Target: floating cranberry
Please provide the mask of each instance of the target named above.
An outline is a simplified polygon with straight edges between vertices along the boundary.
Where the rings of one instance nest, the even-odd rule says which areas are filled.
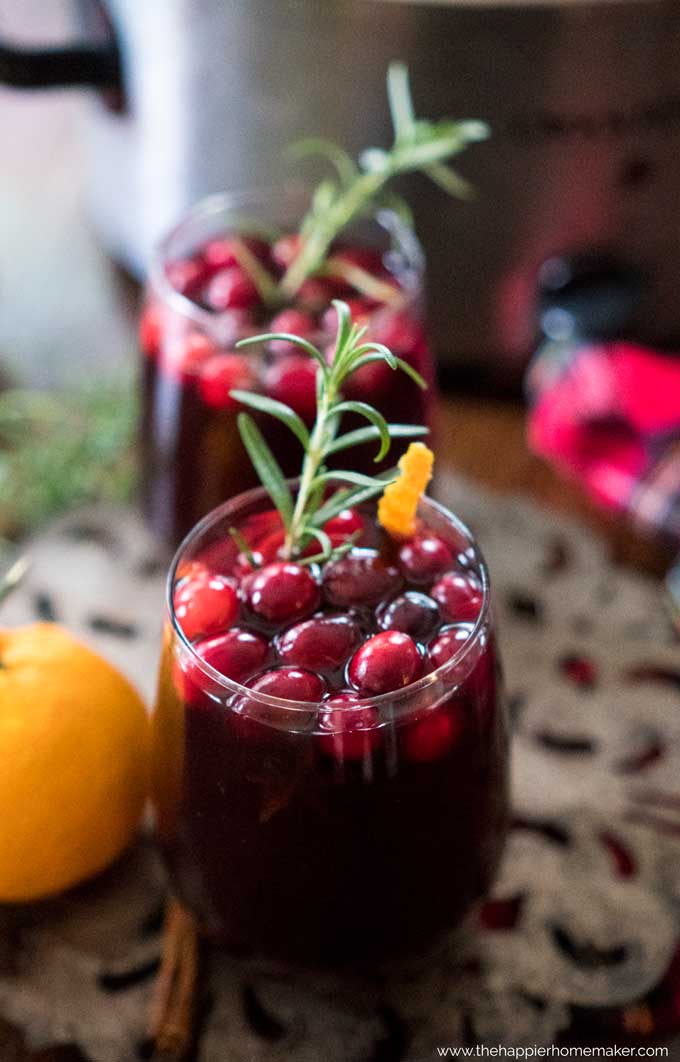
[[[139,332],[140,344],[143,352],[149,356],[156,356],[160,349],[164,330],[163,311],[161,305],[152,303],[147,306],[141,319]]]
[[[387,310],[374,316],[373,329],[373,338],[389,347],[397,355],[406,356],[424,351],[426,347],[426,341],[423,329],[419,322],[412,316],[404,312],[396,312],[392,310]]]
[[[239,267],[233,266],[217,272],[209,282],[206,288],[204,297],[207,304],[213,311],[220,312],[235,308],[244,309],[254,306],[259,300],[259,294],[252,280]]]
[[[309,355],[297,354],[278,359],[270,366],[265,375],[265,386],[269,395],[273,398],[291,407],[306,422],[310,424],[314,421],[316,414],[316,390],[317,364]]]
[[[395,377],[394,371],[385,361],[376,361],[365,365],[354,371],[348,378],[344,388],[349,398],[363,400],[371,402],[375,401],[375,396],[384,395],[391,385]]]
[[[404,727],[401,737],[401,746],[405,756],[411,761],[424,763],[439,759],[447,753],[463,731],[463,717],[459,711],[451,711],[441,707],[431,711],[427,716]]]
[[[192,259],[186,259],[169,263],[166,268],[166,275],[170,284],[177,292],[190,298],[197,294],[199,289],[206,279],[206,269],[199,261]]]
[[[379,716],[376,710],[369,706],[357,706],[358,700],[356,694],[349,692],[342,692],[327,700],[319,716],[319,744],[324,753],[339,760],[362,760],[381,745],[381,735],[379,727]]]
[[[280,562],[270,564],[244,579],[243,587],[245,598],[251,610],[257,615],[270,622],[276,623],[289,622],[304,618],[317,608],[320,598],[320,593],[318,585],[309,569],[291,562]]]
[[[419,650],[411,637],[399,631],[386,631],[377,634],[368,639],[355,654],[349,664],[348,673],[351,684],[363,695],[380,694],[394,691],[403,688],[421,677],[423,670],[423,662]]]
[[[276,640],[276,647],[280,657],[286,663],[322,672],[335,671],[342,667],[360,640],[360,631],[358,626],[349,615],[326,615],[316,617],[296,625],[278,636]]]
[[[433,534],[422,534],[407,541],[399,548],[399,563],[402,571],[407,579],[417,582],[428,582],[450,569],[454,561],[453,551],[445,541]]]
[[[445,619],[451,622],[472,621],[476,620],[480,612],[483,600],[483,593],[481,585],[474,575],[453,572],[445,575],[437,582],[431,591],[431,595],[438,604]]]
[[[233,581],[221,575],[199,573],[193,577],[184,580],[175,588],[173,602],[176,616],[186,637],[190,640],[221,632],[230,627],[237,617],[239,609],[238,597]]]
[[[439,621],[439,610],[435,602],[426,595],[415,591],[408,591],[380,607],[377,614],[378,625],[385,630],[396,630],[407,634],[417,641],[426,641],[434,631]]]
[[[299,234],[288,234],[279,238],[273,245],[271,249],[272,258],[275,263],[281,270],[285,270],[297,256],[300,250],[302,242]]]
[[[271,320],[267,330],[271,332],[281,332],[295,335],[307,340],[313,335],[316,326],[311,315],[295,308],[291,308],[282,311]],[[300,350],[299,346],[287,340],[272,340],[269,344],[270,351],[277,355],[299,354]]]
[[[323,577],[324,594],[331,604],[342,607],[363,606],[373,607],[386,597],[398,591],[401,585],[401,578],[396,568],[385,563],[376,550],[360,548],[355,548],[345,556],[326,565]]]
[[[365,520],[356,509],[344,509],[325,523],[323,529],[330,537],[334,546],[340,544],[353,535],[360,535],[365,529]]]
[[[345,300],[350,310],[350,313],[353,323],[360,326],[364,326],[369,324],[371,310],[372,304],[370,300],[359,298]],[[323,331],[333,336],[337,333],[338,319],[337,312],[334,306],[330,306],[325,311],[322,317],[322,327]]]
[[[313,312],[319,312],[329,305],[333,299],[344,293],[345,285],[336,283],[329,278],[311,277],[304,281],[298,290],[297,297],[300,305]]]
[[[353,246],[339,248],[332,252],[333,259],[361,269],[375,276],[381,276],[385,271],[381,252],[374,248]]]
[[[257,377],[252,364],[246,356],[230,353],[214,355],[201,365],[198,383],[200,396],[206,405],[217,410],[237,410],[239,403],[229,394],[234,389],[253,390],[257,382]]]
[[[428,648],[428,656],[433,667],[437,668],[446,663],[455,655],[469,638],[474,625],[470,623],[460,623],[443,628]]]
[[[170,339],[163,348],[161,358],[163,370],[170,373],[187,383],[197,376],[208,359],[214,357],[218,351],[216,345],[204,334],[196,331],[192,331],[182,337],[177,336]]]
[[[229,236],[208,241],[202,250],[202,258],[211,271],[219,270],[239,265],[238,251],[233,238]],[[266,241],[250,236],[239,236],[238,241],[252,254],[261,261],[266,261],[269,255],[269,246]]]
[[[294,701],[313,702],[318,702],[325,693],[325,685],[323,679],[309,670],[293,667],[280,667],[265,672],[254,679],[249,684],[249,688],[255,692]]]
[[[245,682],[263,667],[269,653],[269,647],[267,641],[263,636],[241,628],[233,628],[225,633],[198,643],[194,647],[197,654],[208,664],[225,677],[241,683]]]

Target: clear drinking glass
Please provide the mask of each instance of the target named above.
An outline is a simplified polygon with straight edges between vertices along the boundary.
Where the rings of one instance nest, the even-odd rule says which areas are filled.
[[[236,340],[266,330],[280,312],[249,304],[248,286],[234,294],[231,285],[234,266],[223,243],[235,234],[242,236],[274,275],[282,273],[286,253],[291,254],[285,235],[295,231],[310,202],[310,190],[302,187],[213,196],[199,203],[160,245],[151,267],[140,331],[142,354],[142,400],[141,434],[144,511],[154,531],[174,548],[200,517],[228,498],[256,483],[236,428],[237,405],[228,395],[233,387],[256,390],[287,402],[308,422],[313,419],[315,378],[311,361],[299,349],[281,343],[233,354]],[[391,211],[384,210],[343,235],[337,250],[398,294],[397,300],[388,304],[358,293],[339,279],[311,277],[286,309],[299,310],[307,319],[308,337],[323,349],[330,347],[335,330],[335,315],[329,304],[334,296],[349,300],[355,319],[368,326],[370,337],[384,342],[433,384],[433,366],[423,327],[423,256],[412,230]],[[431,399],[405,376],[380,365],[364,366],[347,385],[348,397],[370,400],[393,422],[429,423]],[[287,475],[295,475],[301,462],[298,445],[283,426],[268,417],[260,425]],[[355,452],[356,468],[375,470],[370,449]],[[212,310],[205,298],[214,306],[224,299],[248,304]],[[300,332],[301,324],[294,319],[278,330]]]
[[[276,517],[262,488],[230,500],[199,523],[180,546],[169,575],[168,613],[154,722],[154,787],[158,837],[175,892],[196,915],[204,931],[231,950],[298,964],[335,964],[382,960],[425,952],[464,918],[489,889],[503,848],[508,818],[506,717],[502,699],[486,566],[472,535],[451,513],[427,498],[418,509],[423,533],[437,535],[449,548],[453,573],[479,588],[476,617],[451,623],[441,614],[420,647],[427,662],[423,677],[402,689],[329,710],[328,697],[301,702],[257,692],[227,678],[202,658],[184,633],[173,604],[177,588],[200,565],[238,582],[245,561],[228,529],[237,526],[253,550],[265,549]],[[281,635],[251,616],[242,601],[237,624],[268,643],[260,668],[277,666]],[[397,547],[376,527],[374,502],[360,509],[365,528],[363,544],[377,548],[388,565]],[[364,587],[357,588],[361,601],[343,610],[360,626],[365,641],[386,603],[366,607]],[[436,666],[434,644],[442,645],[442,632],[448,640],[450,658]],[[319,672],[329,688],[346,684],[346,677]],[[344,612],[322,598],[318,611]],[[420,594],[437,593],[426,580],[415,588]]]

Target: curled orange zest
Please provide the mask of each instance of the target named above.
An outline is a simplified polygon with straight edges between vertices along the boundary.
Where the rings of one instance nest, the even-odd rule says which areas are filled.
[[[398,462],[399,476],[386,487],[378,503],[378,520],[385,530],[392,536],[410,536],[416,531],[416,514],[418,503],[431,478],[434,460],[434,453],[421,442],[413,442]]]

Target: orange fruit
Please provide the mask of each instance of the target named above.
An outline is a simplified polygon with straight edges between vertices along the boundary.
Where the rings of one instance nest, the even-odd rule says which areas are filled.
[[[148,724],[144,705],[132,686],[117,670],[58,625],[47,623],[0,631],[0,887],[0,902],[25,902],[55,894],[102,870],[124,850],[138,829],[147,790],[148,748]]]

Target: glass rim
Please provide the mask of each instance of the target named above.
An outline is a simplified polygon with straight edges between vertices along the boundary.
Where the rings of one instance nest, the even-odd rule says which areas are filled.
[[[214,509],[199,521],[184,538],[177,549],[171,563],[166,582],[166,606],[174,633],[193,662],[209,680],[228,691],[231,696],[235,695],[281,711],[310,713],[319,709],[327,701],[321,700],[309,701],[293,700],[259,692],[222,674],[204,660],[184,633],[175,613],[173,598],[176,571],[185,553],[200,536],[239,507],[268,496],[264,486],[259,486],[237,495]],[[420,502],[445,518],[473,549],[482,588],[482,602],[479,613],[468,637],[450,659],[416,681],[394,691],[367,697],[358,697],[352,708],[376,707],[414,696],[445,679],[448,672],[452,673],[469,654],[479,641],[488,624],[490,608],[490,584],[487,564],[471,531],[454,513],[428,496],[424,496]],[[298,480],[287,480],[289,486],[294,486]]]
[[[232,208],[254,201],[278,197],[282,199],[311,194],[314,188],[313,183],[300,180],[277,185],[266,185],[208,194],[200,199],[182,215],[180,219],[156,244],[152,251],[146,284],[166,304],[177,313],[191,319],[207,330],[215,326],[221,315],[203,308],[171,286],[165,269],[170,245],[184,230],[194,224]],[[381,207],[377,212],[374,219],[386,232],[396,232],[408,253],[409,263],[408,272],[415,276],[419,290],[423,287],[425,271],[424,251],[413,227],[409,225],[388,207]],[[410,300],[418,296],[418,291],[407,291]],[[380,307],[372,313],[379,313],[384,307]]]

